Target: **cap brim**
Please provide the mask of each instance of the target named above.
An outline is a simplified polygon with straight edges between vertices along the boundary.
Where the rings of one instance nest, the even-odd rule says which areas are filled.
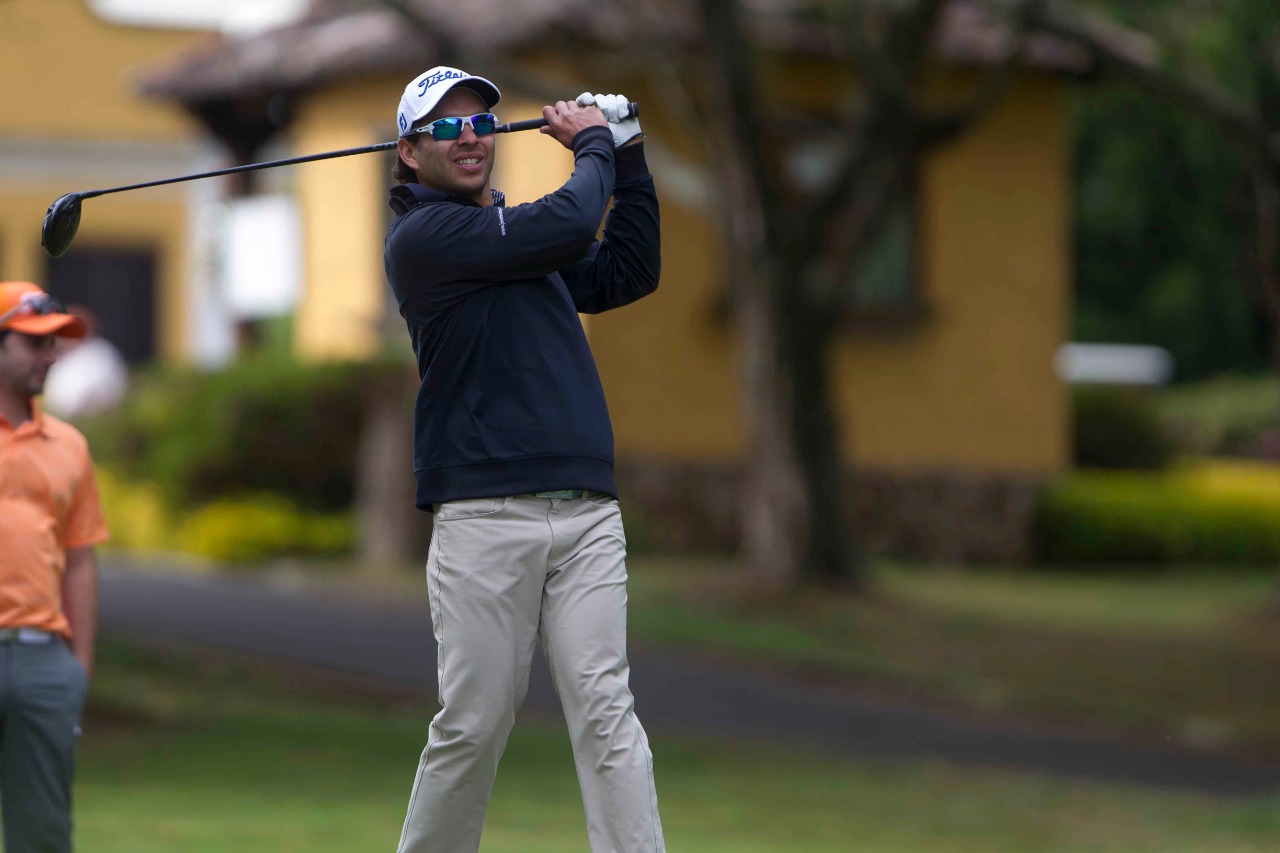
[[[496,86],[486,79],[479,77],[472,77],[460,81],[450,88],[466,88],[477,93],[485,103],[487,109],[492,109],[500,100],[500,93]]]
[[[83,319],[69,314],[50,314],[46,315],[24,316],[10,321],[0,328],[34,336],[55,335],[61,337],[77,338],[85,336],[86,328]]]

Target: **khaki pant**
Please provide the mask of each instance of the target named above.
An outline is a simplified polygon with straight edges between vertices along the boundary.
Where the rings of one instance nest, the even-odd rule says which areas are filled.
[[[665,850],[658,812],[650,748],[634,712],[625,647],[626,603],[625,538],[617,501],[590,493],[582,499],[515,497],[456,501],[438,505],[426,572],[432,620],[439,651],[439,696],[442,708],[433,720],[416,778],[400,843],[399,853],[468,853],[477,849],[497,767],[527,688],[535,641],[540,637],[568,725],[593,853],[648,853]]]

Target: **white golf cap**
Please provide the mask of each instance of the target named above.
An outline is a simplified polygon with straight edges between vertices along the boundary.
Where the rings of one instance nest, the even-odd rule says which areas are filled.
[[[486,78],[470,75],[460,69],[444,66],[436,66],[418,76],[407,85],[400,101],[397,116],[398,134],[403,137],[415,123],[432,111],[443,96],[454,87],[461,86],[477,93],[483,100],[487,109],[492,109],[502,97],[496,86]]]

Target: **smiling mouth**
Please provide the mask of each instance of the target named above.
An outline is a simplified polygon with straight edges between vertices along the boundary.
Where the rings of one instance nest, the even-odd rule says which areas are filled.
[[[455,164],[464,167],[470,167],[477,166],[482,162],[482,158],[476,157],[470,158],[463,158],[455,161]]]

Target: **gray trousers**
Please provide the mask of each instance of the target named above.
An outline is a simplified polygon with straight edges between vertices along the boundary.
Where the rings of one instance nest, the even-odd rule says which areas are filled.
[[[448,502],[438,506],[426,570],[433,628],[439,648],[438,671],[441,709],[432,722],[417,773],[399,847],[400,853],[472,853],[477,850],[497,767],[526,691],[536,639],[540,638],[568,726],[586,817],[589,842],[593,853],[656,853],[664,850],[648,739],[634,712],[626,653],[626,592],[625,541],[618,503],[611,497],[590,495],[580,499],[515,497]]]
[[[71,800],[75,749],[87,686],[86,672],[64,643],[57,641],[46,644],[0,643],[0,801],[5,853],[68,853],[71,849]]]

